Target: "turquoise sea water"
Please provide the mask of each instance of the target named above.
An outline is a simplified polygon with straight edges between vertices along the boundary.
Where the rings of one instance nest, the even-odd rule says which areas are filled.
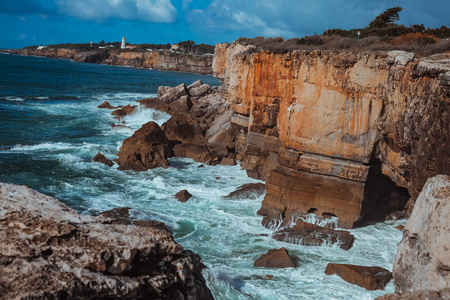
[[[199,164],[189,159],[171,159],[171,168],[150,170],[145,172],[118,171],[116,166],[110,168],[102,164],[90,162],[96,152],[101,152],[111,159],[115,157],[122,142],[144,123],[153,120],[161,125],[170,116],[153,110],[140,110],[124,119],[130,128],[110,127],[116,122],[107,110],[95,108],[106,99],[112,105],[134,104],[135,100],[155,96],[159,85],[177,85],[183,82],[189,84],[199,79],[212,85],[218,85],[219,81],[209,76],[79,63],[63,60],[0,54],[0,181],[26,185],[57,198],[81,212],[91,214],[121,206],[135,207],[140,218],[163,220],[173,231],[177,242],[201,255],[208,269],[203,272],[216,299],[370,299],[394,290],[390,282],[385,291],[369,291],[347,283],[338,277],[324,275],[325,266],[330,262],[378,266],[391,269],[397,245],[403,235],[390,224],[382,223],[351,231],[357,239],[349,252],[336,247],[310,247],[283,243],[271,239],[272,231],[261,226],[261,217],[256,215],[263,197],[255,200],[244,199],[226,200],[221,198],[243,184],[257,181],[247,177],[244,171],[238,166],[227,167],[221,166],[198,168]],[[253,267],[254,261],[269,249],[284,247],[301,259],[297,269],[262,269]],[[179,203],[173,195],[184,188],[195,196],[186,203]],[[265,275],[274,275],[272,280],[267,279]]]

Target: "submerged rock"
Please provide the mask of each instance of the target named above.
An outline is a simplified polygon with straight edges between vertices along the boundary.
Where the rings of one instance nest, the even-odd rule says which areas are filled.
[[[411,215],[405,227],[402,241],[399,244],[393,268],[394,281],[396,289],[396,292],[428,290],[440,290],[450,286],[450,182],[450,176],[438,175],[428,180],[418,198]]]
[[[200,257],[175,242],[170,232],[163,228],[155,226],[138,226],[113,224],[110,218],[80,215],[54,198],[42,194],[24,186],[0,183],[0,262],[1,266],[0,293],[2,299],[213,299],[201,274],[201,270],[204,266]],[[112,213],[123,215],[126,209]]]
[[[192,193],[191,195],[185,188],[184,190],[182,190],[175,195],[175,197],[176,197],[178,201],[183,202],[188,202],[186,201],[192,197]]]
[[[252,199],[256,199],[264,194],[266,190],[265,189],[265,184],[261,183],[248,183],[250,184],[246,184],[239,186],[236,190],[225,196],[223,198],[229,199],[238,198]]]
[[[284,247],[279,249],[275,249],[267,250],[269,251],[256,260],[254,264],[255,267],[276,268],[282,268],[297,267],[294,261],[289,254],[287,250]]]
[[[113,167],[113,162],[107,158],[101,153],[97,153],[92,160],[92,161],[97,162],[99,162],[111,167],[112,165]]]
[[[126,170],[145,171],[152,168],[161,167],[167,168],[169,165],[168,159],[172,154],[172,147],[170,142],[159,126],[154,122],[152,121],[145,124],[132,135],[131,137],[124,140],[120,149],[120,152],[116,161],[119,165],[119,170]]]
[[[311,246],[317,246],[338,244],[341,249],[348,250],[353,246],[354,236],[347,231],[327,229],[317,225],[299,221],[296,225],[290,228],[286,228],[275,232],[272,237],[277,240],[290,243]]]
[[[325,274],[330,275],[336,274],[346,281],[350,283],[355,284],[368,290],[372,290],[383,289],[386,285],[392,278],[392,273],[384,268],[378,267],[371,267],[354,265],[329,263],[326,268]]]

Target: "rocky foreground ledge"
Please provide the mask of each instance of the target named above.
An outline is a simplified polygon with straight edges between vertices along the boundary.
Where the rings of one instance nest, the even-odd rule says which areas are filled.
[[[7,299],[144,299],[213,299],[201,273],[203,265],[200,257],[175,242],[171,234],[162,223],[151,221],[135,221],[133,225],[123,225],[123,218],[119,220],[110,217],[116,214],[103,214],[109,217],[96,217],[79,214],[56,199],[45,195],[24,186],[0,183],[0,299]]]

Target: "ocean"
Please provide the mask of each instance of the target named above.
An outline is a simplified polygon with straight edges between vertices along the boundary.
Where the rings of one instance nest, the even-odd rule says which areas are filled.
[[[110,167],[90,161],[99,151],[111,159],[115,158],[124,139],[145,123],[152,120],[160,125],[170,118],[167,114],[149,109],[139,109],[132,115],[125,117],[127,127],[111,127],[116,123],[110,110],[96,108],[106,100],[113,106],[135,104],[135,100],[156,96],[158,85],[174,86],[184,82],[188,85],[199,79],[211,85],[220,85],[219,81],[212,76],[91,64],[76,63],[66,60],[0,54],[0,181],[28,186],[59,199],[83,214],[94,214],[117,207],[132,207],[138,218],[163,221],[171,229],[177,242],[199,254],[207,267],[203,272],[215,299],[371,299],[395,290],[391,280],[385,290],[369,291],[346,282],[336,275],[328,276],[323,273],[329,262],[383,267],[391,271],[398,243],[403,233],[393,227],[398,224],[405,224],[405,220],[394,223],[382,223],[351,230],[356,239],[353,247],[347,251],[334,246],[309,247],[280,242],[270,238],[273,231],[260,225],[262,217],[256,215],[263,198],[230,200],[221,198],[243,184],[259,182],[248,177],[239,166],[208,166],[197,168],[200,164],[188,158],[170,158],[171,167],[167,169],[158,168],[144,172],[118,171],[116,166]],[[290,253],[299,257],[299,268],[279,269],[254,268],[254,261],[270,249],[285,247]],[[185,188],[194,196],[185,203],[178,202],[173,195]],[[274,275],[271,280],[265,275]]]

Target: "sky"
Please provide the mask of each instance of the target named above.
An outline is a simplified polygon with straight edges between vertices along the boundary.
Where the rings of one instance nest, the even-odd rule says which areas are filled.
[[[400,6],[404,8],[397,23],[408,26],[412,24],[423,24],[427,27],[434,28],[444,25],[450,28],[450,0],[277,0],[0,0],[0,48],[20,48],[31,45],[45,45],[63,43],[111,42],[119,42],[124,35],[130,44],[148,43],[161,44],[174,43],[190,39],[198,43],[214,44],[224,42],[231,42],[240,37],[254,37],[258,36],[291,38],[323,33],[326,29],[339,28],[346,29],[361,28],[365,26],[378,15],[390,7]]]

